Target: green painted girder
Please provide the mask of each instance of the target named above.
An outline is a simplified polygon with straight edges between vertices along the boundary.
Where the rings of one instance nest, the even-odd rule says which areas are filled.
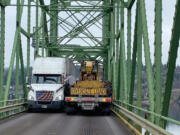
[[[18,70],[20,70],[19,66],[19,62],[20,48],[20,34],[19,34],[16,48],[16,73],[15,86],[15,99],[19,99],[19,79],[20,71]],[[19,14],[18,11],[17,14]]]
[[[115,71],[114,73],[115,79],[114,84],[115,82],[115,96],[118,101],[119,99],[119,77],[120,79],[118,72],[119,74],[119,48],[120,48],[119,44],[120,46],[119,41],[120,39],[119,38],[115,38],[115,49],[114,47],[115,55],[115,60],[114,67]],[[115,8],[115,18],[116,22],[115,29],[116,30],[115,33],[117,33],[120,27],[119,21],[120,15],[120,10],[119,8]],[[118,7],[120,5],[120,1],[118,1],[117,4]]]
[[[73,26],[73,28],[69,33],[64,36],[64,38],[59,41],[60,44],[63,40],[64,39],[68,36],[71,36],[69,37],[73,38],[80,34],[80,33],[84,33],[84,29],[88,29],[86,28],[89,27],[93,24],[98,20],[102,18],[103,17],[103,13],[102,13],[98,15],[92,19],[87,21],[87,22],[80,26],[79,25]],[[93,39],[99,43],[100,42],[96,40],[98,39],[94,39],[93,37]],[[87,36],[89,35],[87,34],[86,34]]]
[[[167,71],[165,85],[165,92],[163,98],[163,102],[162,115],[164,116],[168,116],[169,107],[170,103],[171,93],[173,84],[173,80],[176,63],[176,60],[178,52],[179,43],[180,35],[180,24],[179,26],[180,18],[180,0],[177,0],[175,11],[174,21],[173,26],[171,38],[170,45],[169,57],[168,58]],[[164,124],[164,127],[166,127],[166,121]]]
[[[103,22],[102,20],[103,26],[102,24],[103,28],[102,30],[103,34],[103,43],[106,47],[107,46],[110,44],[110,27],[109,28],[110,24],[110,12],[102,11],[105,12],[106,12],[106,14],[103,18]],[[105,0],[104,3],[104,4],[108,5],[109,4],[108,0]],[[109,38],[105,38],[108,37],[109,37]]]
[[[88,28],[84,27],[84,31],[87,31],[87,33],[89,36],[93,37],[94,40],[91,39],[91,40],[95,44],[96,44],[94,40],[96,40],[96,41],[98,44],[101,44],[99,40],[93,36],[93,34],[90,32],[90,30],[88,30]],[[76,22],[76,24],[80,24],[82,27],[84,24],[82,23],[83,22],[78,19],[78,17],[77,17],[72,12],[69,13],[73,14],[73,17],[72,18],[74,22]],[[95,20],[97,22],[97,21],[100,21],[96,19],[96,17],[94,17],[93,15],[90,17],[96,20]],[[84,15],[81,13],[82,16],[83,16],[83,18],[86,18],[87,19],[86,15]],[[72,38],[70,39],[67,42],[71,41],[72,40]],[[90,19],[88,18],[88,21],[90,21]],[[96,23],[92,23],[96,25]],[[90,14],[90,11],[89,14]],[[73,18],[73,17],[75,17]],[[75,18],[75,20],[74,19]],[[68,15],[69,15],[69,14]]]
[[[29,77],[30,77],[30,39],[31,35],[30,35],[31,29],[31,8],[30,3],[31,5],[31,0],[28,0],[28,4],[29,6],[27,8],[27,32],[24,33],[28,33],[26,34],[30,36],[29,37],[27,37],[27,65],[26,63],[27,69],[26,76]]]
[[[131,9],[135,1],[136,0],[129,0],[125,2],[123,1],[125,0],[119,0],[122,2],[123,6],[124,6],[129,9]]]
[[[79,53],[83,53],[83,51],[75,51],[77,50],[69,51],[59,51],[51,49],[49,50],[53,50],[51,51],[56,52],[56,54],[63,56],[75,55],[79,55]],[[86,52],[85,50],[86,55],[93,56],[99,55],[100,56],[104,56],[102,57],[106,56],[106,53],[102,53],[101,51],[101,53],[93,51],[90,51]]]
[[[50,43],[54,43],[53,42],[57,43],[58,31],[58,11],[50,11],[49,14],[50,12],[49,16],[50,14]],[[58,9],[58,0],[51,0],[50,3],[50,8],[48,9],[56,9],[54,10]],[[47,50],[49,51],[48,55],[51,56],[51,54],[52,56],[51,51]]]
[[[146,68],[147,76],[148,91],[149,95],[150,110],[153,111],[154,111],[155,102],[154,99],[155,95],[154,84],[154,78],[152,68],[152,66],[150,52],[150,47],[148,31],[147,22],[146,10],[145,6],[145,2],[144,0],[140,0],[140,9],[142,10],[140,10],[142,21],[142,29],[144,45],[144,52]],[[150,118],[152,122],[154,122],[154,118],[153,116],[149,116],[152,118]]]
[[[70,0],[73,1],[86,2],[87,1],[87,2],[91,1],[91,2],[95,1],[93,2],[98,1],[102,1],[104,0]],[[63,0],[66,1],[70,1],[68,0]]]
[[[0,0],[0,5],[2,6],[6,6],[10,4],[10,0]]]
[[[39,31],[44,28],[45,29],[47,30],[45,30],[47,34],[47,32],[49,32],[47,28],[47,23],[50,22],[50,18],[49,20],[45,19],[47,18],[46,15],[48,9],[46,9],[46,7],[41,8],[44,10],[42,11],[45,17],[44,19],[44,23],[38,27],[38,29],[33,33],[31,35],[32,38],[36,33],[38,31]],[[72,16],[68,16],[68,17],[63,20],[64,21],[59,21],[58,25],[62,24],[64,22]],[[39,0],[41,5],[43,6],[44,4],[44,0]],[[55,29],[55,28],[56,27],[52,28]],[[46,38],[48,37],[47,35]],[[48,14],[49,14],[49,13],[48,12]]]
[[[127,28],[127,80],[130,80],[126,82],[129,83],[127,85],[128,97],[129,95],[130,90],[131,78],[131,9],[128,9],[127,13],[128,11],[127,25],[128,23]]]
[[[83,53],[90,55],[88,56],[93,56],[91,55],[95,56],[97,55],[102,56],[106,55],[107,51],[108,50],[101,47],[84,47],[86,46],[80,47],[71,47],[73,46],[69,47],[67,46],[63,46],[61,47],[51,47],[47,48],[54,51],[55,49],[56,51],[57,52],[61,55],[69,55],[74,54],[72,55],[76,54],[80,54],[82,53],[85,54]]]
[[[139,5],[139,0],[137,2],[138,17],[137,15],[138,22],[137,26],[138,24],[137,35],[138,33],[137,40],[137,105],[138,107],[142,107],[142,92],[143,94],[142,81],[143,81],[142,78],[142,66],[143,68],[142,61],[142,44],[143,46],[142,41],[142,32],[141,25],[142,27],[141,17]],[[140,112],[139,110],[138,113],[141,117],[142,113],[141,110]]]
[[[81,38],[82,40],[90,46],[91,46],[93,45],[88,42],[83,38]],[[68,34],[68,31],[69,30],[72,30],[70,28],[66,27],[68,30],[67,31],[64,27],[61,26],[61,28],[63,28]],[[74,38],[79,38],[79,36],[78,36]],[[89,38],[89,37],[85,37],[88,38]],[[91,39],[92,38],[90,38],[90,39]]]
[[[59,17],[57,18],[61,21],[65,21],[65,25],[66,24],[71,27],[74,28],[74,25],[64,20],[63,18]],[[49,9],[45,7],[41,7],[44,11],[45,9],[45,12],[49,15],[51,15],[48,10]],[[83,34],[89,37],[87,33],[86,34],[84,30],[82,33]],[[42,1],[43,0],[40,0],[40,4],[43,4]],[[92,22],[90,26],[95,23],[95,22],[96,21]],[[90,23],[86,23],[86,25],[88,24]],[[94,39],[93,37],[92,39]],[[99,19],[100,19],[100,18],[99,17]],[[96,20],[97,22],[97,19]],[[91,21],[92,21],[92,20],[91,19]],[[90,22],[90,21],[89,20],[89,22]],[[88,25],[88,27],[89,27],[89,26]],[[78,34],[77,33],[77,35],[78,35]]]
[[[4,57],[5,52],[4,54],[5,50],[5,8],[4,6],[0,6],[0,100],[4,99],[3,98],[3,96],[4,92],[3,94],[4,84],[4,64],[5,60],[4,62],[5,56]]]
[[[28,38],[32,37],[31,36],[30,33],[26,32],[21,26],[21,33]]]
[[[36,0],[36,9],[34,10],[36,10],[35,14],[36,12],[35,17],[36,17],[35,22],[35,28],[37,32],[35,34],[36,42],[35,40],[36,44],[36,45],[34,49],[35,49],[34,54],[34,58],[36,58],[38,56],[39,52],[39,38],[38,34],[39,36],[39,31],[37,31],[39,24],[39,7],[38,9],[39,0]]]
[[[155,105],[155,112],[159,114],[161,114],[162,104],[162,97],[161,95],[163,94],[162,89],[162,58],[161,60],[162,52],[162,0],[155,0],[155,44],[154,42],[155,48],[155,55],[154,53],[155,59],[155,65],[154,63],[155,71],[155,92],[156,90],[155,100],[156,104]],[[160,119],[157,118],[156,120],[155,118],[155,122],[158,126],[160,122]]]
[[[68,39],[68,43],[70,41],[75,37],[81,33],[85,31],[89,32],[85,35],[88,35],[88,37],[91,36],[94,40],[100,44],[100,41],[93,37],[93,36],[89,31],[87,28],[89,27],[97,21],[96,18],[98,18],[100,14],[98,15],[92,19],[90,20],[89,18],[83,25],[82,22],[85,18],[86,20],[86,16],[85,16],[80,20],[76,18],[76,21],[80,21],[76,23],[76,24],[69,33],[67,33],[64,37],[63,36],[61,40],[59,40],[59,44],[60,43],[66,38],[69,36],[71,37],[69,41]]]
[[[19,53],[20,61],[21,68],[22,78],[22,83],[24,94],[24,98],[27,99],[27,90],[25,78],[24,63],[23,56],[22,44],[21,39],[20,37],[20,41],[19,48],[20,50],[19,51],[20,55]]]
[[[65,49],[87,49],[90,50],[88,49],[92,50],[91,49],[103,51],[106,51],[108,49],[106,47],[98,46],[90,46],[92,47],[88,46],[84,46],[76,45],[68,44],[70,45],[62,45],[58,46],[52,45],[52,47],[48,47],[48,48],[52,48]]]
[[[10,85],[12,74],[14,63],[16,51],[16,48],[18,44],[18,38],[20,34],[20,28],[21,20],[23,9],[23,7],[19,7],[18,6],[17,11],[19,14],[17,16],[17,26],[14,38],[13,47],[12,51],[11,56],[10,64],[8,74],[6,85],[5,93],[4,96],[4,100],[6,101],[8,100],[8,96],[10,87]],[[8,105],[6,104],[8,103],[4,102],[4,106]],[[21,0],[22,5],[24,2],[24,0]]]
[[[140,26],[139,25],[139,19],[140,11],[136,8],[135,24],[134,33],[133,49],[131,67],[131,79],[130,84],[129,99],[129,104],[133,104],[133,99],[134,89],[135,79],[136,65],[137,49],[137,43],[138,45],[137,41],[138,35],[138,30]],[[137,3],[137,7],[138,7],[139,7],[139,3]]]
[[[77,61],[81,62],[83,60],[97,60],[95,59],[101,55],[102,54],[97,53],[96,55],[93,51],[93,54],[90,53],[92,52],[87,52],[89,53],[82,51],[84,50],[79,51],[78,49],[78,51],[68,52],[60,52],[56,50],[52,50],[52,51],[54,55],[54,56],[63,57],[69,58],[75,61]],[[102,56],[103,57],[105,57],[104,53]]]
[[[84,12],[89,12],[87,11],[96,12],[101,12],[105,10],[109,10],[107,9],[111,7],[106,7],[102,8],[104,7],[95,8],[91,7],[93,8],[87,7],[78,7],[76,8],[67,8],[63,9],[65,8],[54,10],[47,10],[50,11],[70,11],[81,12],[79,11]]]
[[[127,81],[127,71],[126,56],[125,51],[125,47],[124,28],[125,30],[124,25],[124,7],[121,7],[120,14],[121,14],[120,18],[121,22],[120,23],[121,27],[120,38],[121,39],[120,42],[120,68],[121,72],[120,70],[122,76],[121,80],[123,80],[120,85],[124,85],[123,86],[123,87],[121,86],[120,92],[121,91],[125,92],[124,93],[123,95],[120,95],[124,97],[124,101],[128,102],[129,97],[128,93],[127,84],[128,79]]]

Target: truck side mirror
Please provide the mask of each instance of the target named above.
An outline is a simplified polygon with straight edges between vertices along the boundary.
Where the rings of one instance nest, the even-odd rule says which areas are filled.
[[[28,84],[27,87],[28,88],[30,89],[31,87],[32,86]]]
[[[26,84],[30,84],[29,79],[29,77],[26,77]]]

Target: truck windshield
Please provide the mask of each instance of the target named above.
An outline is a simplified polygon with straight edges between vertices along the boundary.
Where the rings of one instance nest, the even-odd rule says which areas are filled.
[[[42,84],[61,84],[62,82],[62,76],[60,75],[33,75],[32,81],[33,83]]]

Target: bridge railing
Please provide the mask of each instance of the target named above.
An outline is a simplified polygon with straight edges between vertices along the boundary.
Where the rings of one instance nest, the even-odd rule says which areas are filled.
[[[22,112],[26,110],[26,99],[14,99],[12,100],[0,101],[0,106],[1,104],[0,111],[0,119],[1,119],[17,114]]]
[[[116,114],[124,117],[127,118],[128,122],[130,120],[132,125],[139,125],[135,127],[139,127],[137,129],[141,132],[142,127],[144,129],[148,132],[152,134],[158,134],[167,135],[172,134],[170,133],[164,129],[154,124],[149,118],[150,115],[153,115],[156,119],[156,117],[160,119],[161,122],[167,121],[166,122],[175,124],[176,125],[180,125],[180,122],[168,117],[163,116],[154,112],[141,108],[134,105],[129,104],[119,100],[115,100],[113,104],[113,109],[112,109],[115,114],[116,112]]]

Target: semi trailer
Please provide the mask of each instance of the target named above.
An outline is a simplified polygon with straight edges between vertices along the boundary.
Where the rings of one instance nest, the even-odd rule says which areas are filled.
[[[75,69],[73,64],[70,60],[65,58],[47,57],[39,57],[35,59],[34,64],[32,70],[32,75],[30,80],[31,80],[28,85],[29,90],[27,98],[28,102],[28,108],[29,110],[38,109],[59,109],[63,107],[64,103],[64,78],[69,74],[75,74]]]
[[[81,109],[81,110],[92,111],[96,110],[100,111],[104,113],[110,113],[111,104],[112,100],[112,85],[111,83],[107,81],[103,81],[102,77],[103,73],[103,71],[100,67],[99,63],[96,61],[82,61],[81,63],[79,79],[74,85],[69,85],[67,82],[65,85],[65,98],[66,112],[69,113]]]

